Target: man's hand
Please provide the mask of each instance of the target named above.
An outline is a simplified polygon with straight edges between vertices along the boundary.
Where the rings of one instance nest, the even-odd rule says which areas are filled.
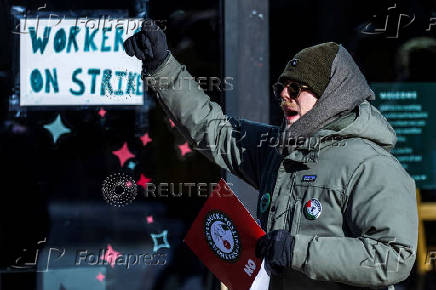
[[[294,242],[294,238],[288,231],[284,230],[275,230],[268,233],[257,241],[255,252],[256,256],[260,259],[265,258],[265,269],[268,275],[278,275],[282,273],[285,268],[289,268],[291,267]]]
[[[149,19],[142,22],[141,30],[130,37],[123,43],[124,49],[129,56],[134,56],[141,60],[143,64],[143,69],[147,72],[154,71],[165,60],[169,53],[168,47],[165,34],[155,22]]]

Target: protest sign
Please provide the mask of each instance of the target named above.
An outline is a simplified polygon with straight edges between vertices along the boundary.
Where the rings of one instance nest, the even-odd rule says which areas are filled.
[[[55,105],[59,106],[92,105],[144,105],[143,84],[140,76],[141,68],[141,61],[133,57],[129,57],[124,51],[123,41],[136,32],[125,25],[127,19],[123,22],[119,19],[105,24],[80,21],[76,19],[61,19],[61,21],[55,21],[48,19],[20,19],[20,106],[48,106]]]
[[[258,239],[265,234],[231,190],[222,178],[201,210],[187,234],[184,241],[217,278],[225,284],[230,289],[247,290],[251,288],[253,284],[261,275],[265,276],[265,271],[261,272],[261,260],[255,257],[255,246]]]

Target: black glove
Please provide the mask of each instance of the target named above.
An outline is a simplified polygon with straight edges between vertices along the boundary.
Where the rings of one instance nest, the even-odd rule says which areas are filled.
[[[123,43],[124,49],[129,56],[135,56],[143,62],[143,69],[147,72],[152,72],[165,60],[169,53],[168,47],[165,34],[157,24],[149,19],[142,22],[141,30],[130,37]]]
[[[264,236],[260,238],[257,242],[255,250],[255,255],[260,259],[265,258],[265,269],[268,275],[280,275],[285,268],[289,268],[291,267],[294,242],[294,238],[288,231],[284,230],[275,230],[268,233]]]

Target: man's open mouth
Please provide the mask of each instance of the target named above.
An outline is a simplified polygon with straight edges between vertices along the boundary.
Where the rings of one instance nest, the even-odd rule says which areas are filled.
[[[292,117],[297,115],[299,113],[297,112],[299,111],[288,108],[285,107],[284,109],[283,107],[286,118],[287,117]]]

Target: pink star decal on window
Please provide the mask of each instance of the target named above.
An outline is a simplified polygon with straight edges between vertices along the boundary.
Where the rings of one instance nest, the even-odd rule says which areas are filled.
[[[153,223],[153,216],[147,216],[146,219],[148,224]]]
[[[99,114],[101,118],[104,118],[106,113],[108,112],[102,108],[98,111],[98,115]]]
[[[153,180],[150,178],[148,178],[141,173],[140,175],[140,179],[135,183],[140,186],[141,186],[145,189],[146,188],[146,184],[150,183]]]
[[[188,153],[192,151],[189,146],[188,143],[188,142],[183,143],[185,144],[179,145],[178,146],[178,147],[180,151],[182,156],[184,156]]]
[[[108,244],[107,248],[104,252],[104,256],[103,254],[100,258],[108,262],[111,266],[113,269],[117,257],[121,255],[120,253],[114,250],[110,244]]]
[[[149,135],[150,134],[146,133],[141,137],[140,138],[141,140],[144,146],[145,146],[149,143],[153,141],[152,140]]]
[[[130,152],[128,148],[127,142],[124,142],[122,148],[116,151],[112,151],[112,153],[118,157],[120,162],[121,167],[123,167],[124,163],[129,159],[133,157],[135,157],[135,155]]]
[[[168,119],[170,123],[171,128],[174,128],[175,127],[175,123],[172,121],[174,120]]]
[[[100,281],[101,282],[105,279],[105,275],[103,275],[100,271],[99,273],[96,277],[96,279]]]

